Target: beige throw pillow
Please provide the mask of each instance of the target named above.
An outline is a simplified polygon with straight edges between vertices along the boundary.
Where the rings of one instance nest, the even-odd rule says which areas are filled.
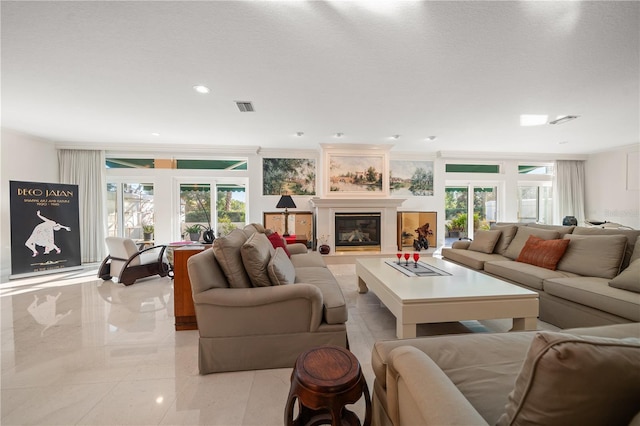
[[[640,338],[619,339],[579,336],[550,332],[538,332],[533,339],[521,370],[516,380],[514,389],[509,395],[505,412],[498,421],[497,425],[575,425],[598,424],[603,425],[628,424],[638,411],[638,396],[640,392]]]
[[[493,253],[494,249],[498,240],[502,233],[502,230],[479,230],[474,233],[474,237],[469,246],[468,249],[474,251],[486,253]]]
[[[242,262],[251,282],[254,287],[264,287],[271,286],[271,282],[267,270],[267,266],[271,258],[272,253],[276,252],[268,238],[264,233],[256,232],[241,246],[241,252]]]
[[[269,262],[267,269],[272,285],[278,285],[293,284],[295,281],[295,268],[289,257],[282,247],[276,247],[274,255]]]
[[[628,267],[617,276],[613,280],[609,281],[609,286],[616,288],[627,290],[637,293],[640,293],[640,258],[631,263]]]
[[[243,231],[239,229],[235,229],[226,236],[217,238],[214,242],[212,247],[215,257],[223,271],[228,281],[231,288],[249,288],[253,286],[245,270],[242,260],[240,250],[242,246],[246,241],[247,237]]]
[[[503,255],[516,234],[518,227],[519,226],[508,224],[501,225],[495,224],[491,226],[491,230],[500,230],[501,234],[494,248],[495,253]]]
[[[503,255],[513,260],[517,259],[522,249],[526,243],[530,235],[534,235],[542,239],[547,240],[556,239],[560,238],[559,232],[524,226],[519,226],[513,239],[506,250]]]
[[[571,240],[564,255],[557,264],[557,269],[563,271],[575,273],[580,275],[610,279],[614,278],[619,272],[624,255],[627,242],[627,238],[622,235],[578,235],[568,234],[562,238]]]

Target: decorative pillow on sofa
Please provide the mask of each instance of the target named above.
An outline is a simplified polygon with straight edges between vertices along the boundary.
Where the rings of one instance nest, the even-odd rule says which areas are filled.
[[[637,293],[640,293],[640,258],[631,263],[628,267],[617,276],[613,280],[609,281],[609,286],[616,288],[627,290]]]
[[[468,249],[469,250],[486,253],[493,253],[495,247],[498,240],[502,233],[502,230],[479,230],[474,233],[474,237],[469,246]]]
[[[280,236],[277,232],[273,232],[269,234],[268,233],[268,238],[272,245],[274,249],[278,248],[279,247],[283,248],[288,257],[292,257],[286,246],[286,244],[282,236]]]
[[[556,270],[556,266],[566,251],[569,244],[569,240],[563,239],[544,240],[531,234],[528,239],[516,260],[518,262],[530,264],[552,270]]]
[[[562,237],[571,241],[564,256],[558,264],[557,268],[560,270],[575,273],[580,275],[610,279],[614,278],[619,272],[624,255],[627,242],[627,238],[623,235],[577,235],[569,234]]]
[[[498,425],[546,424],[571,425],[598,424],[628,424],[638,411],[638,397],[640,390],[640,338],[615,339],[586,336],[577,336],[552,332],[538,332],[534,337],[503,414],[498,421]]]
[[[251,282],[254,287],[262,287],[271,286],[271,282],[267,270],[267,266],[271,258],[275,251],[266,235],[262,233],[256,232],[242,245],[241,252],[242,262]]]
[[[282,247],[278,247],[268,264],[267,269],[270,280],[273,285],[280,285],[291,284],[295,282],[295,269],[293,264]]]
[[[508,224],[501,225],[495,224],[491,226],[491,230],[500,230],[501,234],[494,248],[495,253],[503,255],[516,234],[518,227],[519,226]]]
[[[212,247],[215,257],[223,271],[228,281],[231,288],[250,288],[252,285],[250,280],[243,265],[240,249],[247,239],[247,237],[243,231],[239,229],[235,229],[230,233],[224,237],[220,237],[215,240]]]
[[[503,254],[504,256],[514,260],[518,257],[521,251],[528,239],[530,235],[534,235],[545,240],[559,239],[560,237],[559,232],[524,226],[518,226],[517,231],[511,242]]]

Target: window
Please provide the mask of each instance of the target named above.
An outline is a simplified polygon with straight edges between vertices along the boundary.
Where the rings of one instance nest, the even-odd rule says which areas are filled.
[[[208,170],[247,170],[247,159],[223,159],[203,160],[175,159],[126,158],[106,158],[106,167],[110,169],[121,168],[137,168],[152,169],[156,168],[167,169]]]
[[[553,224],[553,219],[552,187],[548,185],[524,184],[518,187],[518,221],[527,223],[535,222],[547,224]]]
[[[121,236],[134,239],[143,239],[143,225],[154,225],[154,185],[151,183],[107,183],[108,236]]]
[[[518,174],[543,175],[553,175],[553,167],[549,165],[518,165]]]
[[[445,171],[448,173],[491,173],[495,174],[500,173],[500,165],[490,164],[485,165],[481,164],[445,164]]]

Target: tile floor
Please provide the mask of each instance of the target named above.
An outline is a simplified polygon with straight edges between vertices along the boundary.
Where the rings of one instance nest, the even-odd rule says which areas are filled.
[[[281,369],[215,374],[199,376],[197,366],[197,331],[174,331],[172,280],[165,278],[142,279],[130,287],[95,279],[95,269],[85,270],[0,283],[1,337],[1,387],[0,424],[8,425],[282,425],[291,369]],[[372,344],[379,339],[394,339],[395,319],[372,292],[358,295],[354,264],[328,265],[342,286],[349,308],[348,334],[352,351],[360,361],[371,390],[374,376],[370,363]],[[461,322],[420,326],[418,332],[423,335],[465,332],[506,331],[510,321]],[[351,408],[362,416],[364,404],[360,401]],[[540,328],[554,329],[540,322]]]

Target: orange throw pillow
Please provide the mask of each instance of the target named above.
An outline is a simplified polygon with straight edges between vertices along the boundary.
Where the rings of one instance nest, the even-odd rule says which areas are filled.
[[[534,235],[530,235],[519,255],[515,261],[530,264],[552,270],[556,270],[557,264],[564,254],[569,244],[570,239],[559,239],[545,240]]]
[[[273,232],[272,234],[268,235],[268,238],[274,248],[281,247],[282,247],[285,252],[290,259],[291,255],[289,252],[283,239],[277,232]]]

